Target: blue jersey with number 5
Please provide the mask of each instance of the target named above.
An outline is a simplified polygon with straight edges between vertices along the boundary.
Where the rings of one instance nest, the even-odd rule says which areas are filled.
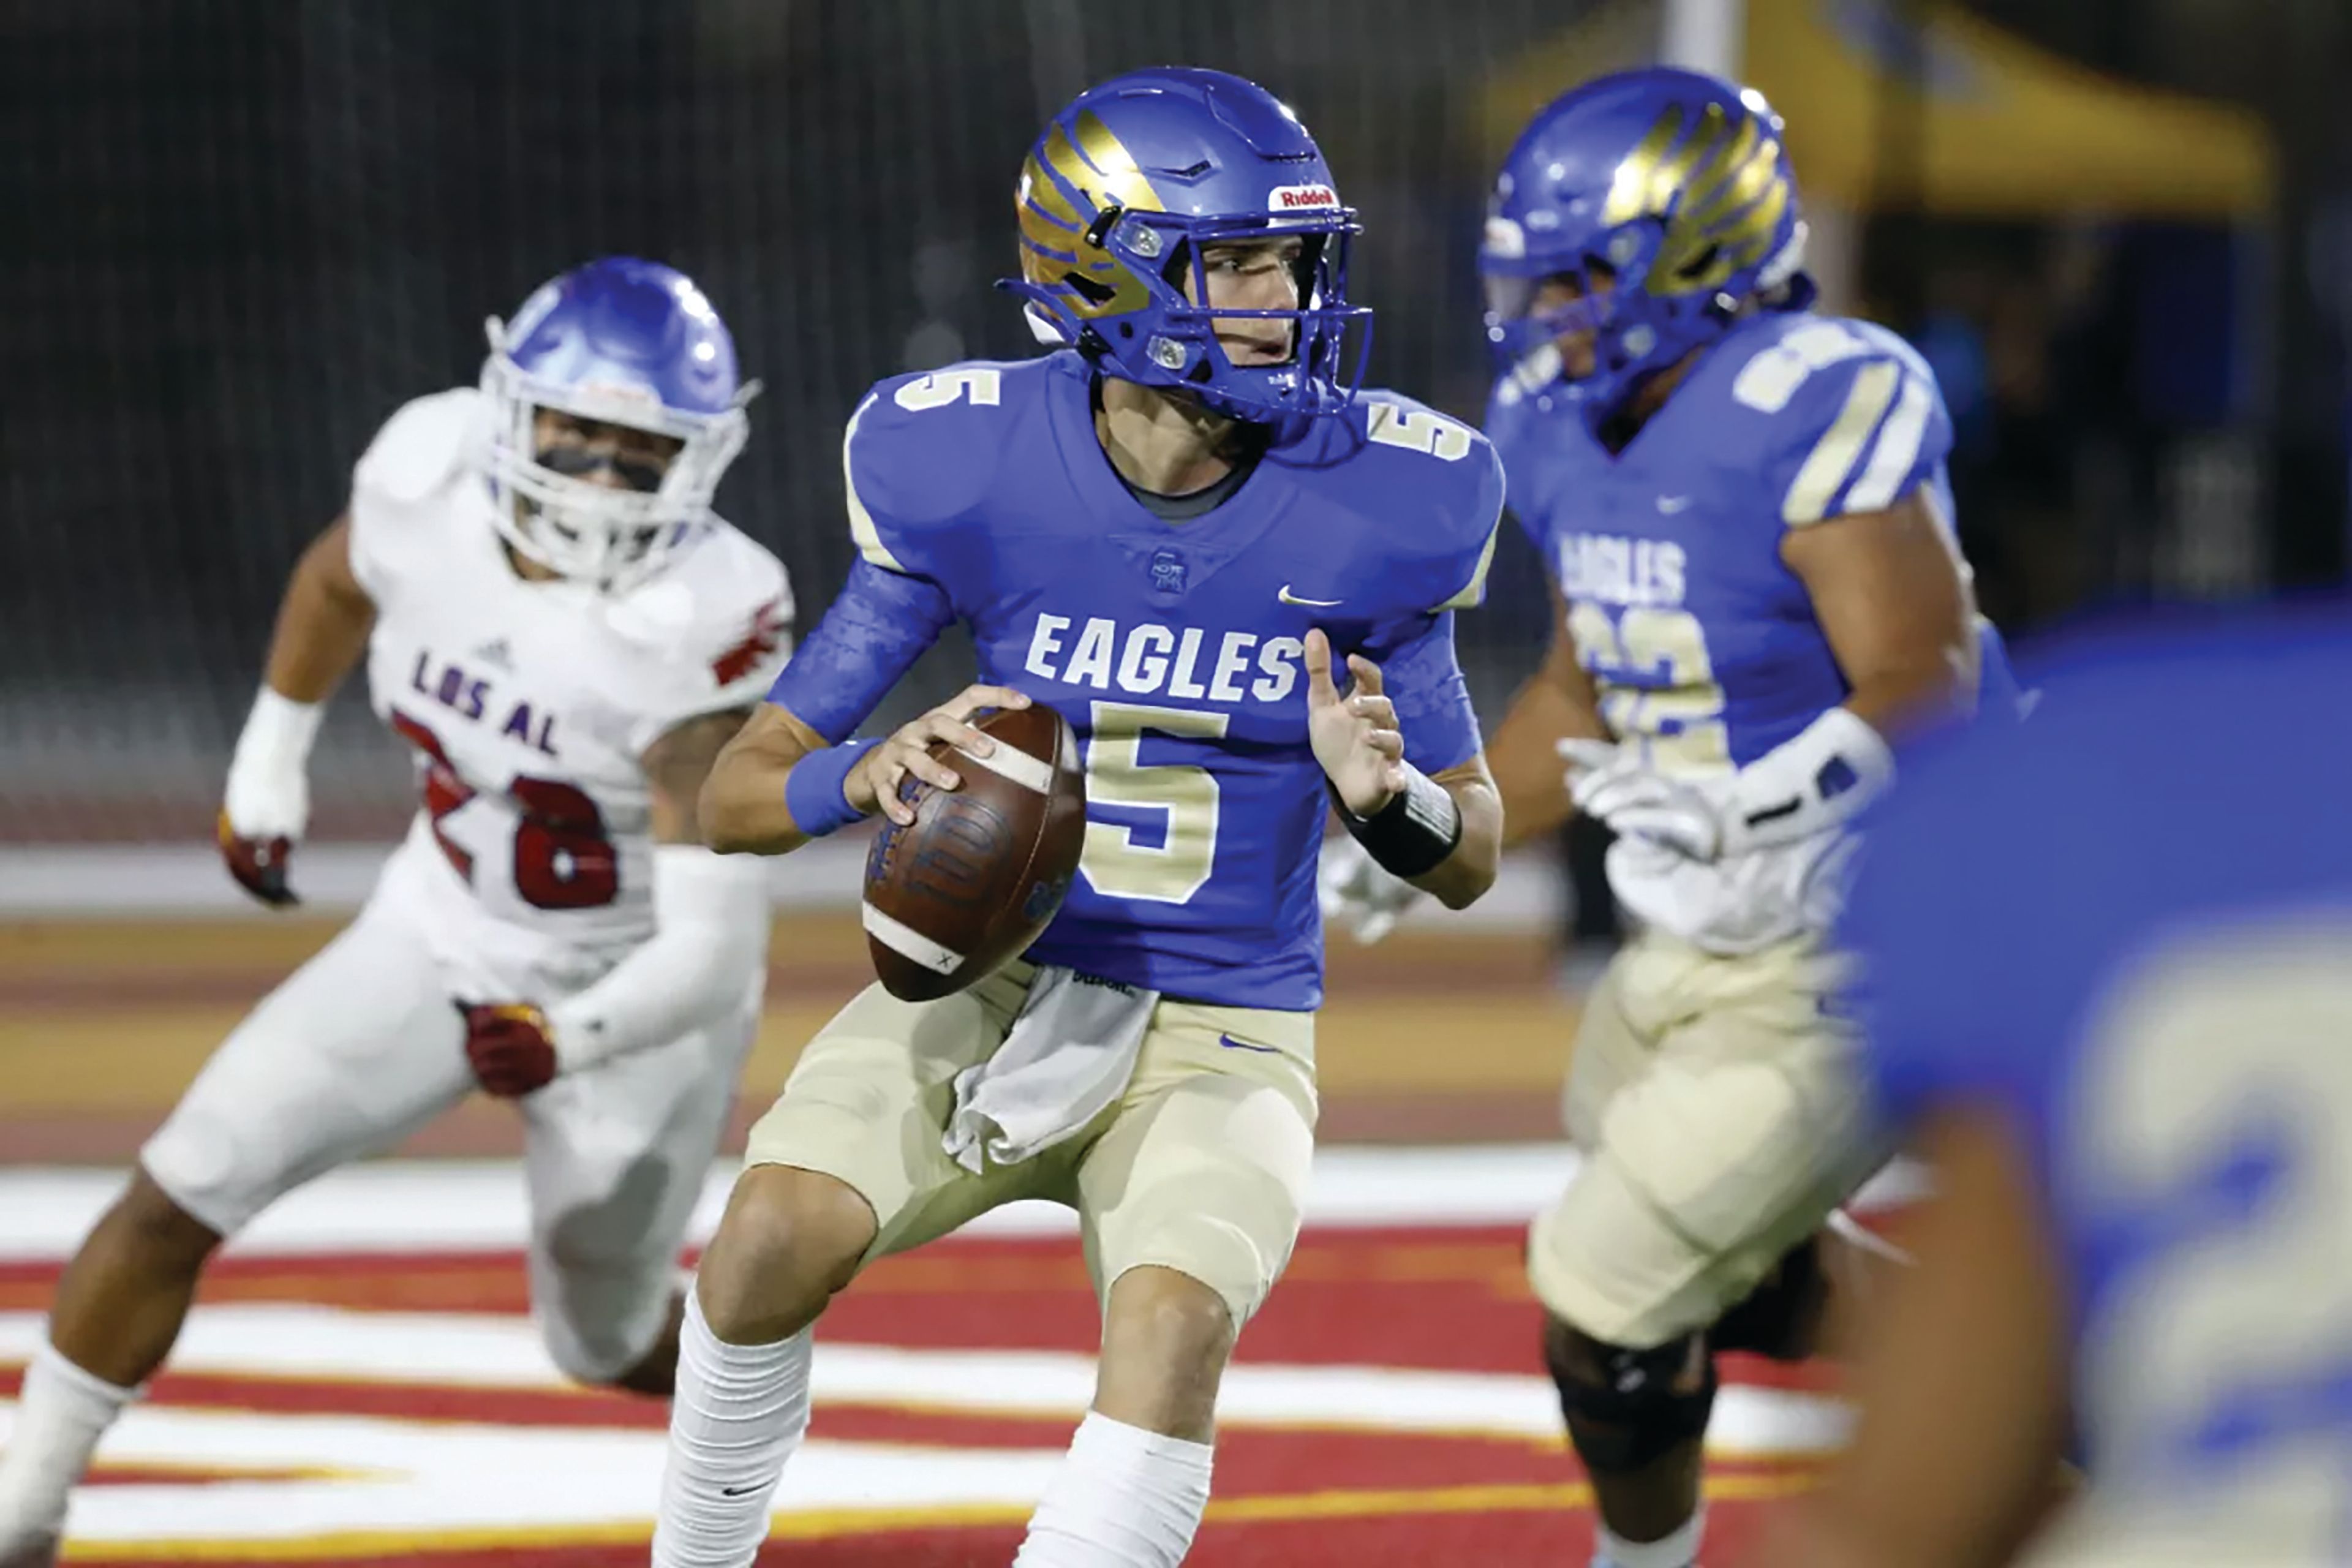
[[[1070,721],[1085,756],[1089,816],[1082,867],[1062,911],[1029,956],[1178,996],[1226,1005],[1305,1010],[1320,1003],[1321,946],[1314,876],[1328,804],[1323,773],[1309,747],[1302,639],[1310,626],[1381,665],[1412,762],[1433,773],[1470,760],[1480,742],[1453,649],[1452,610],[1478,602],[1503,497],[1499,465],[1484,437],[1404,398],[1376,392],[1269,453],[1223,504],[1190,521],[1163,520],[1126,489],[1097,438],[1089,366],[1067,351],[1028,362],[961,366],[881,382],[856,410],[845,447],[851,521],[864,572],[883,574],[907,616],[970,626],[982,680],[1018,688]],[[843,700],[841,650],[890,640],[856,618],[845,595],[771,695],[834,742],[848,734],[904,666]]]
[[[1569,400],[1507,380],[1497,388],[1486,425],[1510,476],[1512,505],[1567,601],[1570,630],[1612,734],[1645,744],[1658,768],[1713,773],[1747,764],[1801,731],[1849,689],[1800,582],[1781,561],[1783,534],[1842,515],[1879,511],[1926,487],[1948,529],[1953,513],[1943,466],[1952,431],[1930,369],[1899,337],[1870,323],[1784,311],[1744,320],[1713,348],[1621,452],[1611,454]]]
[[[1979,728],[1911,770],[1875,827],[1843,928],[1863,963],[1868,1069],[1894,1129],[1941,1106],[1992,1104],[2007,1110],[2032,1163],[2073,1311],[2076,1403],[2097,1486],[2138,1529],[2164,1537],[2225,1530],[2228,1550],[2200,1561],[2327,1564],[2352,1561],[2352,831],[2338,799],[2352,768],[2352,732],[2325,715],[2352,687],[2352,634],[2339,610],[2326,620],[2102,637],[2051,668],[2029,725]],[[2219,745],[2183,744],[2206,731],[2225,737]]]

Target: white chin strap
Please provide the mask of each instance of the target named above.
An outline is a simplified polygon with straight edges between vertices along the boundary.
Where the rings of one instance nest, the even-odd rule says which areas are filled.
[[[1071,341],[1055,321],[1033,302],[1024,304],[1024,318],[1035,339],[1041,343],[1052,347],[1066,347]]]

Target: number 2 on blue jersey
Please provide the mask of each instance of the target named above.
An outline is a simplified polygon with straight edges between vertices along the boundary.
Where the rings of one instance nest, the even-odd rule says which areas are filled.
[[[2341,1543],[2352,1422],[2352,1276],[2344,1266],[2344,1215],[2352,1213],[2352,1064],[2341,1031],[2352,1010],[2352,927],[2298,919],[2174,943],[2155,954],[2107,1005],[2086,1043],[2059,1180],[2087,1217],[2123,1231],[2144,1228],[2148,1215],[2193,1216],[2142,1249],[2101,1292],[2084,1326],[2079,1385],[2105,1447],[2102,1463],[2136,1477],[2191,1479],[2205,1508],[2227,1492],[2310,1540],[2315,1555]]]
[[[1722,772],[1731,767],[1728,732],[1723,719],[1726,694],[1716,679],[1702,623],[1686,610],[1637,605],[1615,612],[1586,600],[1570,604],[1569,626],[1581,666],[1596,678],[1601,715],[1611,732],[1622,741],[1639,741],[1646,747],[1652,765],[1669,773]]]

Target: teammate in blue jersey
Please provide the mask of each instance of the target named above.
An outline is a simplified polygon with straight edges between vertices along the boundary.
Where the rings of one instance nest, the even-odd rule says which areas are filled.
[[[1995,1563],[2033,1521],[2043,1479],[2070,1429],[2079,1434],[2091,1484],[2081,1506],[2033,1551],[2037,1564],[2244,1564],[2303,1568],[2352,1562],[2352,837],[2336,799],[2352,766],[2352,737],[2315,715],[2352,689],[2352,633],[2339,609],[2256,624],[2106,634],[2052,659],[2045,704],[2029,729],[1970,736],[1919,769],[1874,828],[1843,931],[1863,965],[1867,1073],[1883,1112],[1935,1162],[1939,1191],[1910,1231],[1920,1266],[1881,1315],[1857,1385],[1864,1409],[1856,1444],[1770,1560],[1791,1568]],[[2184,715],[2228,714],[2226,765],[2183,750]]]
[[[1720,1348],[1798,1357],[1813,1346],[1831,1279],[1858,1259],[1815,1236],[1867,1171],[1848,1030],[1832,1001],[1841,963],[1822,943],[1853,844],[1846,826],[1894,773],[1891,735],[1973,702],[1980,643],[1943,468],[1951,431],[1928,366],[1892,332],[1811,311],[1798,203],[1776,116],[1759,95],[1702,74],[1654,68],[1596,79],[1544,109],[1518,139],[1496,184],[1479,261],[1489,289],[1488,332],[1504,367],[1487,424],[1509,474],[1512,505],[1553,576],[1559,614],[1551,653],[1496,731],[1493,758],[1511,841],[1550,833],[1574,806],[1616,829],[1609,880],[1642,927],[1586,1001],[1566,1097],[1567,1127],[1584,1155],[1575,1179],[1531,1232],[1529,1274],[1549,1317],[1544,1347],[1573,1443],[1593,1479],[1601,1521],[1597,1562],[1617,1568],[1685,1568],[1698,1551],[1700,1459]],[[1328,885],[1336,910],[1378,922],[1391,905],[1375,868],[1335,854]]]
[[[958,767],[988,766],[992,744],[968,723],[982,707],[1047,702],[1073,725],[1084,751],[1089,813],[1081,871],[1059,916],[1024,962],[946,1001],[912,1005],[871,987],[815,1037],[763,1121],[688,1311],[656,1563],[746,1563],[764,1533],[771,1490],[806,1423],[810,1323],[868,1259],[937,1237],[1005,1200],[1045,1196],[1076,1208],[1105,1317],[1097,1393],[1016,1561],[1024,1564],[1172,1565],[1187,1550],[1208,1495],[1214,1395],[1234,1340],[1284,1268],[1300,1222],[1315,1111],[1311,1023],[1321,994],[1316,854],[1332,805],[1371,856],[1452,905],[1467,904],[1493,879],[1500,817],[1453,648],[1452,611],[1478,601],[1501,508],[1500,466],[1483,437],[1406,400],[1346,382],[1345,247],[1356,226],[1307,131],[1263,89],[1219,72],[1169,68],[1128,75],[1086,93],[1050,122],[1021,173],[1022,297],[1053,353],[886,380],[856,406],[845,443],[850,519],[859,555],[843,594],[715,771],[703,821],[718,847],[776,854],[877,810],[907,821],[906,779],[953,789]],[[972,632],[982,683],[876,745],[847,739],[918,656],[956,620]]]

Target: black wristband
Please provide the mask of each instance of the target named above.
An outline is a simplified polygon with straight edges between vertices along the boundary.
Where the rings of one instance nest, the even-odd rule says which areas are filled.
[[[1463,835],[1459,806],[1444,787],[1407,763],[1407,786],[1370,817],[1359,816],[1338,801],[1342,824],[1374,861],[1394,875],[1410,879],[1435,868],[1451,855]]]

